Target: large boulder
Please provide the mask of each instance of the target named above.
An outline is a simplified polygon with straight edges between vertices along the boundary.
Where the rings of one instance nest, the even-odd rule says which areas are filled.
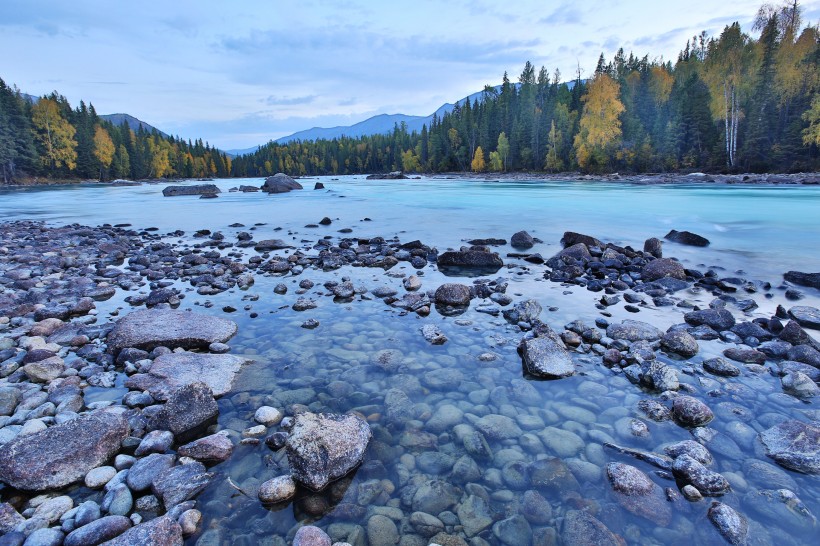
[[[808,306],[794,306],[788,310],[788,315],[796,321],[797,323],[805,328],[820,330],[820,309]]]
[[[103,464],[116,454],[122,442],[129,434],[128,422],[121,414],[112,410],[97,410],[33,434],[20,436],[3,446],[0,452],[0,481],[18,489],[36,491],[57,489],[82,480],[89,471]]]
[[[179,347],[186,349],[206,348],[213,343],[225,343],[237,332],[237,324],[226,319],[206,314],[167,309],[146,309],[132,312],[120,319],[108,337],[108,350],[115,354],[127,347],[149,350],[159,346],[174,348]]]
[[[523,366],[526,372],[537,377],[547,379],[557,379],[574,375],[576,370],[571,357],[564,344],[556,333],[546,325],[539,326],[538,337],[523,339],[518,346],[518,350],[521,356]]]
[[[332,481],[340,478],[358,466],[362,461],[372,434],[367,422],[356,414],[318,414],[306,412],[296,415],[286,443],[288,459],[294,479],[314,491],[321,491]]]
[[[641,274],[644,281],[655,281],[667,277],[682,280],[686,280],[686,275],[685,270],[682,264],[676,260],[665,258],[658,258],[647,263],[643,268]]]
[[[125,386],[133,390],[148,391],[156,400],[166,400],[177,388],[200,381],[208,385],[216,398],[230,392],[235,376],[243,366],[252,360],[228,354],[208,354],[187,352],[163,354],[156,358],[151,366],[149,373],[133,375],[126,380]]]
[[[165,197],[170,196],[197,195],[201,196],[206,195],[215,195],[222,192],[215,184],[203,184],[201,185],[179,186],[167,186],[162,192]]]
[[[810,287],[820,289],[820,272],[816,273],[809,273],[794,271],[790,271],[784,274],[784,279],[789,282],[802,286]]]
[[[303,189],[303,186],[291,177],[283,173],[278,173],[272,176],[267,177],[264,183],[261,187],[261,190],[270,193],[286,193],[296,189]]]
[[[183,438],[189,434],[202,428],[218,415],[219,410],[211,389],[205,383],[199,382],[181,387],[172,393],[167,402],[156,412],[148,416],[148,430],[167,430],[172,432],[175,436]]]
[[[786,468],[800,472],[811,474],[820,474],[820,427],[797,420],[787,420],[760,433],[759,437],[766,448],[767,455]]]
[[[534,239],[528,232],[524,231],[519,231],[514,234],[511,238],[510,243],[514,248],[523,249],[528,249],[534,247]]]
[[[437,264],[441,268],[455,267],[469,269],[478,269],[482,272],[495,272],[503,266],[503,262],[497,253],[489,252],[481,250],[461,250],[459,251],[448,251],[438,256]]]
[[[677,231],[673,229],[664,236],[665,239],[685,245],[701,247],[709,246],[710,242],[709,240],[701,236],[688,231]]]

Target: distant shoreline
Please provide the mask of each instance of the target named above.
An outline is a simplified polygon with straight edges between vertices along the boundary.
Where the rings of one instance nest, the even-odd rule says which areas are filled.
[[[471,179],[485,181],[535,181],[612,182],[649,185],[691,184],[700,183],[734,185],[820,185],[820,172],[782,174],[784,173],[748,173],[730,174],[694,173],[594,174],[585,174],[578,172],[548,173],[540,172],[497,172],[487,173],[459,172],[448,172],[444,173],[410,173],[406,175],[410,180],[422,177],[441,180],[464,180]],[[169,184],[181,182],[207,182],[215,179],[185,178],[104,181],[69,179],[48,179],[39,177],[35,179],[25,179],[15,184],[0,185],[0,189],[4,188],[13,189],[56,186],[95,185],[127,186],[146,184]],[[347,175],[310,175],[293,178],[312,179],[334,178]],[[230,178],[239,181],[264,177]],[[369,173],[361,173],[354,176],[364,176]]]

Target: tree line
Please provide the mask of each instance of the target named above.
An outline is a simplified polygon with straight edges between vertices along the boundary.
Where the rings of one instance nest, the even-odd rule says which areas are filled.
[[[515,84],[505,74],[500,88],[486,87],[478,101],[466,100],[418,132],[408,133],[406,126],[396,126],[391,134],[278,144],[272,141],[251,154],[235,158],[232,167],[233,176],[262,176],[282,171],[293,175],[325,175],[376,172],[516,171],[655,172],[688,170],[781,172],[814,171],[820,167],[820,34],[816,26],[802,26],[799,2],[793,0],[780,7],[765,5],[758,10],[753,30],[760,33],[756,39],[743,31],[737,22],[724,28],[719,36],[695,35],[686,45],[675,62],[626,55],[622,49],[608,62],[602,54],[592,77],[583,79],[580,68],[573,81],[562,83],[561,74],[526,63]]]
[[[82,102],[73,109],[66,98],[55,93],[35,99],[23,95],[0,79],[0,181],[8,184],[25,177],[41,177],[49,179],[147,179],[169,177],[223,177],[230,176],[232,166],[230,157],[200,140],[193,142],[161,134],[157,130],[147,131],[141,126],[134,132],[125,121],[118,126],[98,116],[93,105]]]
[[[515,83],[505,73],[500,87],[487,86],[476,101],[466,100],[416,133],[399,124],[388,134],[266,144],[253,153],[233,158],[208,145],[114,124],[100,118],[90,104],[72,109],[67,100],[55,93],[32,102],[0,80],[0,172],[5,183],[22,174],[55,178],[127,178],[265,176],[280,172],[296,175],[335,175],[380,172],[514,171],[657,172],[697,170],[791,172],[820,170],[820,33],[817,26],[803,25],[798,0],[790,0],[782,6],[763,5],[756,14],[752,37],[736,23],[725,27],[719,36],[695,35],[673,62],[625,54],[622,49],[608,62],[602,54],[591,77],[583,79],[580,67],[573,80],[563,83],[561,74],[527,62]]]

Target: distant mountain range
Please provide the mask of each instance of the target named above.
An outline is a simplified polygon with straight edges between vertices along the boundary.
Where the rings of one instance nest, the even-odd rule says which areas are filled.
[[[452,103],[445,103],[432,114],[425,116],[416,116],[401,114],[380,114],[349,126],[339,126],[328,128],[317,127],[297,132],[273,141],[281,145],[296,140],[308,141],[322,139],[332,139],[344,136],[352,138],[377,134],[384,134],[392,132],[396,124],[406,123],[408,132],[421,131],[423,126],[430,126],[434,116],[441,118],[446,113],[452,112],[456,105],[462,106],[469,98],[471,103],[482,98],[483,90]],[[235,156],[253,153],[261,147],[255,146],[250,148],[226,150],[228,154]],[[563,83],[571,90],[575,84],[575,80]],[[500,91],[501,85],[494,87],[495,91]]]

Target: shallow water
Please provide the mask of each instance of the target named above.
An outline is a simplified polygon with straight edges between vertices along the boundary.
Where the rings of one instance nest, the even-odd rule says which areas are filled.
[[[230,342],[233,352],[255,359],[239,375],[231,393],[220,399],[219,427],[238,441],[260,405],[306,404],[312,411],[358,411],[369,419],[375,436],[360,470],[321,496],[302,491],[296,501],[285,506],[263,507],[252,493],[261,482],[287,472],[287,458],[263,445],[238,445],[231,459],[213,468],[219,477],[197,498],[206,531],[187,540],[189,544],[281,544],[290,539],[300,523],[312,522],[329,532],[333,539],[366,546],[368,518],[377,513],[395,519],[402,536],[415,531],[402,523],[414,510],[404,495],[408,485],[439,478],[475,495],[477,483],[486,491],[493,518],[500,520],[518,513],[523,491],[510,474],[510,462],[560,457],[578,482],[577,491],[546,491],[553,517],[531,529],[542,539],[557,529],[566,511],[586,507],[630,544],[722,543],[706,516],[711,498],[697,503],[676,502],[671,522],[661,527],[618,506],[605,476],[606,463],[618,461],[639,467],[663,488],[677,489],[675,481],[658,474],[654,467],[603,448],[603,441],[658,452],[663,444],[692,438],[691,433],[671,422],[651,422],[636,408],[640,399],[658,399],[600,364],[600,356],[576,354],[577,375],[560,381],[524,381],[516,347],[523,333],[503,320],[476,311],[476,302],[461,316],[421,318],[390,307],[369,295],[337,304],[321,283],[349,276],[355,285],[371,289],[386,284],[403,291],[398,273],[415,273],[404,261],[387,273],[377,269],[347,268],[332,272],[306,271],[299,276],[257,277],[252,288],[204,297],[187,284],[182,306],[219,314],[227,304],[240,310],[226,315],[239,324],[239,334]],[[778,286],[785,270],[820,271],[820,187],[647,186],[593,183],[484,182],[459,180],[365,181],[359,176],[322,180],[328,191],[311,191],[313,180],[302,181],[307,190],[283,195],[228,193],[227,189],[249,181],[217,180],[224,193],[215,201],[188,197],[162,198],[162,185],[31,190],[0,193],[0,218],[41,219],[55,225],[76,222],[88,225],[130,223],[137,229],[155,226],[163,233],[184,229],[185,237],[166,237],[170,241],[197,242],[186,237],[197,228],[223,232],[228,240],[258,222],[253,239],[284,238],[309,249],[322,236],[343,237],[337,229],[350,227],[354,236],[398,236],[403,243],[415,239],[443,250],[475,237],[508,237],[522,228],[544,241],[532,249],[547,258],[558,250],[561,234],[568,229],[639,248],[648,236],[662,237],[669,229],[691,230],[713,241],[707,250],[666,243],[664,253],[697,268],[701,264],[723,267],[727,276],[743,269],[745,278],[771,281],[776,289],[751,296],[761,305],[747,317],[770,316],[778,303],[790,306]],[[755,508],[754,491],[778,488],[748,466],[755,459],[771,462],[756,446],[755,435],[786,417],[803,419],[817,407],[783,394],[778,377],[746,371],[738,378],[679,373],[680,379],[717,414],[710,426],[719,433],[713,468],[728,477],[733,491],[719,499],[747,515],[756,544],[810,544],[817,538],[817,527],[800,526],[800,517]],[[601,295],[543,280],[543,267],[505,259],[515,267],[492,276],[508,278],[510,296],[537,299],[545,309],[540,317],[558,331],[577,318],[592,326],[602,312],[594,306]],[[489,413],[511,417],[522,430],[517,436],[489,441],[494,457],[479,461],[481,475],[465,481],[451,474],[452,464],[468,452],[452,425],[439,427],[431,416],[461,412],[460,423],[471,424]],[[627,318],[649,322],[662,329],[681,321],[684,309],[643,307],[638,315],[624,311],[623,303],[607,308],[610,323]],[[817,478],[776,468],[814,515],[820,514],[820,483]],[[405,391],[415,405],[413,418],[401,424],[387,420],[383,396],[392,387]],[[316,300],[319,308],[300,313],[291,310],[300,281],[306,277],[317,283],[306,295]],[[437,324],[450,340],[442,346],[430,346],[418,332],[423,324]],[[424,267],[422,291],[449,281],[471,283],[472,279],[448,279],[431,266]],[[700,351],[690,364],[721,354],[729,345],[721,341],[699,341]],[[438,515],[452,535],[462,533],[454,505]],[[120,296],[99,305],[100,318],[129,309]],[[712,300],[711,293],[693,292],[680,295],[704,307]],[[649,435],[641,438],[630,432],[633,418],[646,423]],[[804,289],[803,304],[819,306],[818,291]],[[488,528],[477,535],[491,545],[504,543]],[[330,227],[304,228],[325,216],[335,219]],[[310,317],[321,323],[314,331],[300,327]],[[272,288],[283,281],[289,293],[276,295]],[[229,484],[228,478],[251,495],[247,497]],[[686,361],[669,361],[680,371]],[[502,257],[513,248],[499,247]],[[236,221],[249,227],[229,228]]]

